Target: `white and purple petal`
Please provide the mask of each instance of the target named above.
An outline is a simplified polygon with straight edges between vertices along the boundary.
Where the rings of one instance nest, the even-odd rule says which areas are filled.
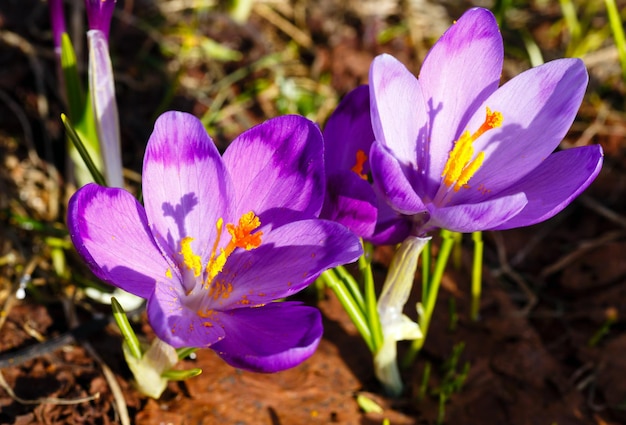
[[[588,76],[582,61],[578,59],[559,59],[528,70],[517,76],[505,84],[494,93],[472,119],[468,127],[470,131],[475,131],[485,119],[485,107],[501,112],[503,116],[502,127],[489,130],[474,143],[475,151],[485,151],[485,159],[482,166],[470,180],[470,184],[475,187],[479,184],[495,196],[528,174],[552,153],[566,134],[574,120],[587,86]],[[454,202],[477,202],[480,198],[478,191],[460,191]]]
[[[372,235],[377,222],[377,199],[373,189],[369,182],[361,178],[351,170],[336,171],[327,176],[327,183],[325,201],[319,218],[335,221],[345,226],[360,237],[367,237]]]
[[[467,11],[445,32],[428,53],[420,70],[419,79],[423,93],[430,125],[430,162],[427,172],[430,185],[439,180],[453,143],[464,130],[470,118],[487,97],[498,87],[502,70],[503,58],[503,41],[494,16],[488,9],[475,8]],[[435,187],[430,186],[428,190],[429,195],[434,196]]]
[[[194,293],[188,294],[176,280],[163,277],[155,287],[155,291],[148,301],[147,308],[148,320],[156,335],[162,340],[176,348],[188,347],[205,348],[224,338],[225,332],[221,319],[224,313],[216,310],[207,310],[206,297],[200,292],[204,288],[198,287]]]
[[[281,371],[296,366],[306,360],[313,354],[321,339],[323,330],[320,312],[316,309],[296,302],[282,302],[269,304],[256,308],[247,308],[231,310],[223,316],[223,323],[226,333],[225,338],[216,343],[211,347],[231,366],[251,371],[270,373]]]
[[[524,193],[517,193],[474,204],[463,204],[445,207],[444,208],[432,206],[430,221],[425,225],[432,227],[441,228],[457,232],[468,233],[494,228],[508,221],[521,212],[524,207],[528,202]]]
[[[324,200],[325,180],[323,157],[323,140],[319,129],[315,124],[303,117],[293,115],[279,117],[269,120],[248,130],[235,139],[223,155],[223,160],[233,179],[236,194],[235,209],[237,215],[241,215],[251,210],[260,217],[262,226],[271,225],[276,226],[284,222],[286,210],[290,210],[303,217],[311,217],[319,214]]]
[[[411,184],[414,183],[414,179],[410,179],[405,173],[405,171],[397,158],[387,148],[377,141],[372,146],[370,152],[370,161],[374,183],[377,187],[381,195],[393,209],[400,213],[408,215],[417,214],[426,211],[425,203],[416,192]]]
[[[68,227],[71,238],[79,254],[83,257],[94,274],[102,280],[136,295],[147,299],[151,295],[158,280],[166,276],[169,269],[171,274],[177,271],[172,267],[171,262],[157,246],[150,231],[144,209],[131,194],[121,189],[113,188],[104,188],[92,183],[78,190],[71,198],[68,207]]]
[[[344,97],[328,120],[323,132],[325,165],[327,175],[339,171],[350,170],[356,165],[357,159],[356,155],[359,150],[367,155],[375,138],[372,128],[370,113],[370,97],[368,85],[362,85],[353,90]],[[367,175],[369,171],[369,164],[366,160],[361,174]]]
[[[231,180],[217,149],[199,120],[190,114],[179,112],[166,112],[157,119],[154,130],[147,144],[143,170],[143,194],[147,217],[155,233],[161,236],[165,239],[156,241],[173,256],[181,249],[180,242],[182,238],[193,237],[192,248],[194,253],[200,256],[205,264],[210,254],[213,244],[217,237],[216,223],[220,217],[227,223],[236,221],[240,217],[233,217],[230,206],[234,201],[234,193]]]
[[[292,222],[270,231],[262,236],[262,242],[260,246],[249,251],[238,249],[229,257],[221,274],[215,279],[232,284],[232,291],[226,299],[220,300],[220,308],[234,308],[264,304],[293,294],[301,290],[327,269],[355,261],[363,253],[359,238],[339,223],[318,219],[311,219]]]
[[[387,54],[382,54],[374,59],[370,68],[370,77],[371,121],[376,141],[387,148],[398,161],[404,173],[410,178],[417,176],[416,171],[422,172],[424,155],[427,154],[427,129],[428,117],[419,81],[398,60]]]
[[[598,145],[594,145],[569,149],[552,154],[531,173],[503,193],[504,195],[520,192],[524,193],[528,199],[528,203],[522,211],[511,219],[494,228],[494,230],[506,229],[527,226],[547,220],[558,213],[591,184],[601,170],[603,157],[602,148]]]
[[[365,238],[367,241],[377,245],[394,245],[400,243],[410,235],[413,229],[417,217],[409,215],[402,215],[392,209],[379,195],[378,210],[378,215],[376,227],[372,236]],[[427,221],[428,214],[425,211],[423,221]]]

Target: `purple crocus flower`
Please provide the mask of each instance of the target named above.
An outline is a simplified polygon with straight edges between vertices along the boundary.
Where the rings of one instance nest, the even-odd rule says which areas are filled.
[[[476,8],[468,11],[444,34],[427,55],[417,79],[397,60],[387,54],[375,58],[370,69],[370,84],[372,123],[376,140],[370,152],[370,164],[374,180],[389,204],[399,215],[394,224],[398,229],[409,225],[411,234],[421,236],[438,227],[461,232],[520,227],[535,224],[551,217],[563,209],[595,179],[601,167],[603,154],[600,146],[586,146],[553,153],[567,132],[577,112],[586,88],[588,77],[582,61],[575,59],[556,60],[526,71],[499,87],[503,58],[503,44],[494,16],[486,9]]]
[[[104,35],[106,40],[108,40],[111,21],[115,6],[116,0],[85,0],[85,3],[89,28],[92,30],[100,30]]]
[[[273,372],[297,365],[313,353],[322,335],[321,315],[317,309],[293,301],[271,302],[297,293],[325,270],[357,259],[362,251],[357,237],[340,224],[317,218],[324,198],[323,141],[316,125],[300,116],[286,116],[272,119],[245,132],[234,140],[222,158],[198,119],[182,112],[167,112],[158,119],[146,150],[143,171],[144,208],[127,191],[90,184],[80,189],[69,201],[68,222],[71,237],[79,253],[99,278],[147,300],[148,318],[157,336],[174,347],[211,347],[230,365],[254,371]]]
[[[377,202],[375,193],[368,180],[369,168],[368,156],[374,137],[371,124],[370,113],[369,88],[365,84],[347,94],[330,117],[324,129],[324,139],[325,147],[324,154],[327,183],[325,199],[321,217],[336,221],[344,225],[361,237],[369,237],[374,233],[377,217]]]

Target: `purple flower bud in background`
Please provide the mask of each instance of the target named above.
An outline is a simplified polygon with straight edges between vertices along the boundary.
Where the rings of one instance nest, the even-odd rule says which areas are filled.
[[[85,0],[86,11],[90,30],[100,30],[104,35],[106,40],[108,41],[111,22],[116,0]]]

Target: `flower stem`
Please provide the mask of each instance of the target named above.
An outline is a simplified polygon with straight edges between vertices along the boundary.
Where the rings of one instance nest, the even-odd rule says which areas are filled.
[[[348,280],[353,279],[347,272],[341,278],[337,274],[337,269],[325,271],[320,277],[325,283],[335,294],[348,314],[362,336],[370,351],[374,352],[374,347],[372,339],[372,335],[363,311],[348,290],[344,281],[344,279]]]
[[[424,248],[422,255],[422,300],[426,299],[428,292],[430,276],[432,259],[431,244],[430,239]]]
[[[472,233],[472,239],[474,243],[474,254],[473,261],[471,290],[472,294],[471,309],[471,318],[473,321],[477,321],[479,317],[482,286],[482,274],[483,252],[484,243],[482,239],[482,232],[478,231]]]
[[[131,355],[137,359],[141,359],[143,355],[140,344],[129,322],[124,310],[115,297],[111,297],[111,304],[114,318],[123,336]]]
[[[375,291],[374,282],[371,266],[371,262],[367,258],[365,253],[358,259],[359,269],[363,277],[364,281],[365,307],[364,311],[372,336],[373,352],[376,353],[383,343],[383,334],[378,311],[377,308],[377,300]]]
[[[422,333],[422,337],[413,341],[402,362],[402,367],[407,367],[412,364],[417,354],[423,346],[428,333],[430,323],[438,295],[440,285],[443,275],[446,266],[452,249],[454,245],[455,239],[452,232],[443,229],[441,232],[442,240],[442,244],[438,253],[432,278],[430,282],[426,299],[422,301],[423,305],[423,312],[419,319],[419,323]]]
[[[339,278],[343,281],[352,298],[360,310],[365,313],[365,301],[362,293],[360,288],[358,284],[351,274],[343,266],[339,266],[334,269]]]

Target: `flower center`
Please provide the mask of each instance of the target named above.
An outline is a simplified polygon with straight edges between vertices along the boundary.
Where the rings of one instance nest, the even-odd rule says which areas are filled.
[[[487,131],[501,126],[503,118],[501,113],[497,111],[493,112],[487,106],[485,120],[478,130],[472,134],[468,130],[464,131],[460,137],[455,143],[453,148],[450,152],[448,160],[445,165],[442,175],[444,185],[449,188],[453,187],[454,192],[458,192],[462,187],[468,187],[467,184],[483,163],[485,155],[484,152],[479,152],[475,157],[473,144],[477,139]]]
[[[368,179],[367,175],[363,173],[364,165],[367,160],[367,156],[363,150],[359,149],[356,153],[356,160],[355,164],[351,169],[351,171],[355,172],[361,179],[368,180]]]
[[[237,224],[226,223],[226,228],[231,237],[226,247],[218,249],[223,230],[223,218],[219,218],[216,224],[217,237],[214,242],[208,262],[204,270],[206,277],[202,286],[209,291],[209,296],[215,300],[228,297],[232,291],[232,284],[225,279],[214,279],[223,269],[229,256],[233,253],[236,248],[251,250],[260,246],[263,232],[259,231],[253,233],[261,224],[259,218],[251,211],[241,216]],[[180,253],[183,258],[183,263],[186,268],[193,272],[194,277],[200,277],[203,273],[201,257],[193,252],[191,247],[192,237],[187,236],[182,239]]]

